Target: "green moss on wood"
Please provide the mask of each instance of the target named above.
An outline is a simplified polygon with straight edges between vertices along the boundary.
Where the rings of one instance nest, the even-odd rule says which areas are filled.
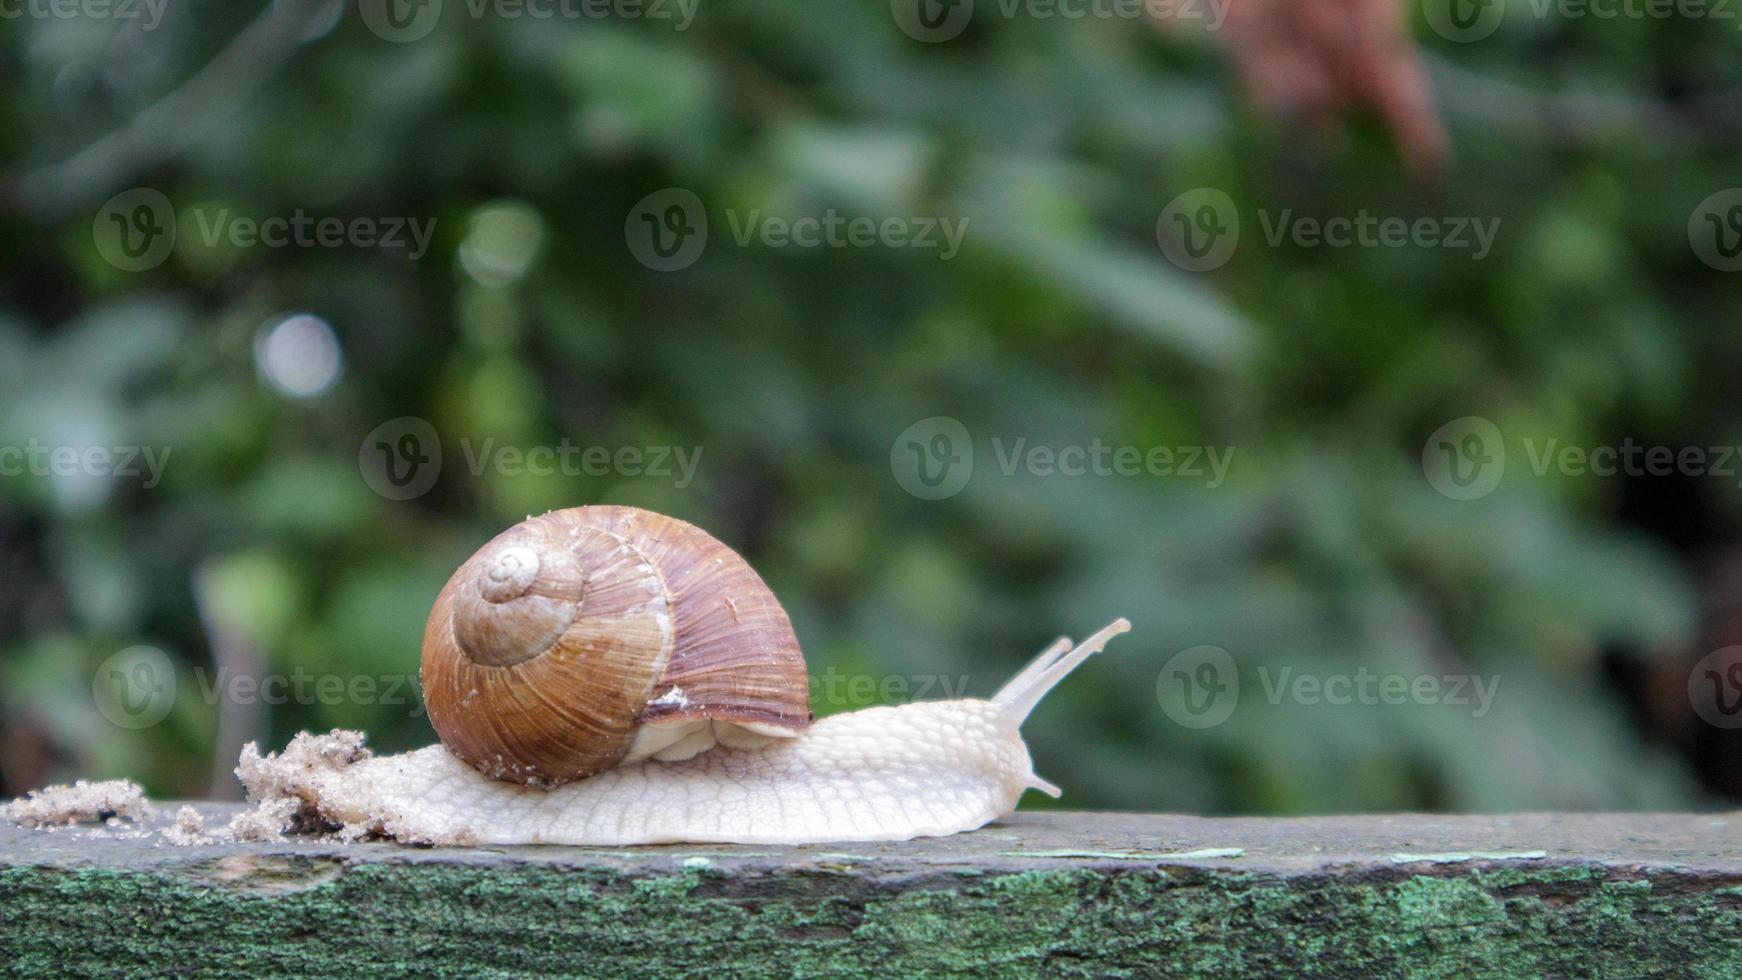
[[[1273,875],[1186,868],[1073,868],[964,876],[951,869],[897,880],[837,871],[750,873],[695,867],[666,873],[587,867],[366,863],[243,856],[205,864],[144,870],[17,866],[0,869],[0,961],[23,973],[351,973],[360,969],[407,976],[550,973],[612,974],[658,968],[664,976],[718,976],[727,963],[735,976],[939,973],[980,976],[1141,976],[1163,971],[1309,976],[1522,974],[1735,976],[1742,961],[1742,889],[1736,881],[1673,870],[1544,867]]]

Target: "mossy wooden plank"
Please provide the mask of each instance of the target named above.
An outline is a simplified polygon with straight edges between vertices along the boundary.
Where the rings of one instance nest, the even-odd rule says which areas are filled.
[[[659,971],[660,975],[819,976],[853,972],[899,974],[1146,976],[1162,972],[1318,976],[1518,974],[1736,976],[1742,964],[1742,817],[1687,815],[1398,816],[1266,820],[1053,812],[1021,815],[973,834],[914,842],[776,848],[677,846],[611,850],[561,848],[431,849],[312,840],[176,847],[159,837],[119,838],[86,830],[0,830],[0,963],[21,974],[298,972],[450,975]]]

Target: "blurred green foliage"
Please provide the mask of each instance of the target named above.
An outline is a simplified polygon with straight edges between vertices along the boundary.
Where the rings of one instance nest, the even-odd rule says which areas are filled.
[[[427,607],[448,573],[493,533],[533,512],[597,501],[650,507],[701,524],[745,554],[784,601],[818,675],[958,679],[985,696],[1051,639],[1129,615],[1137,628],[1056,692],[1027,729],[1039,771],[1067,788],[1063,806],[1259,812],[1698,805],[1688,726],[1654,726],[1627,679],[1666,676],[1675,719],[1692,719],[1680,683],[1701,651],[1698,546],[1733,539],[1742,515],[1733,479],[1642,491],[1625,480],[1532,475],[1519,457],[1496,493],[1476,501],[1447,500],[1422,475],[1423,441],[1449,419],[1480,414],[1513,439],[1735,445],[1738,289],[1689,250],[1688,215],[1705,196],[1737,182],[1736,121],[1693,116],[1656,128],[1643,113],[1742,82],[1739,35],[1712,22],[1513,19],[1479,45],[1440,41],[1415,17],[1457,156],[1441,180],[1407,177],[1381,127],[1359,117],[1310,131],[1258,117],[1245,105],[1219,40],[1122,21],[978,17],[959,40],[923,45],[902,34],[881,1],[704,0],[688,31],[651,21],[445,17],[427,39],[389,44],[336,4],[279,3],[297,38],[213,63],[262,6],[189,0],[149,32],[92,19],[0,21],[0,164],[16,197],[0,219],[0,445],[167,446],[163,479],[0,477],[0,782],[11,792],[67,776],[135,776],[162,795],[232,791],[220,776],[243,736],[280,744],[299,728],[360,727],[388,751],[433,739],[415,699],[296,697],[224,728],[211,684],[227,643],[258,674],[391,678],[414,674]],[[104,259],[92,222],[107,198],[135,186],[159,189],[183,212],[433,219],[433,246],[419,261],[385,248],[239,248],[182,230],[162,265],[126,273]],[[1269,247],[1254,214],[1497,217],[1495,251],[1480,262],[1451,249]],[[959,257],[914,249],[738,246],[727,214],[813,215],[831,207],[850,214],[968,218]],[[1227,481],[1002,474],[991,438],[1043,445],[1233,446]],[[1270,704],[1262,679],[1285,667],[1299,673],[1479,674],[1499,681],[1494,707]],[[489,439],[502,446],[700,447],[696,480],[471,471],[466,453]],[[1229,265],[1196,275],[1173,267],[1156,245],[1157,216],[1171,198],[1204,185],[1230,194],[1247,226]],[[648,270],[625,247],[625,218],[644,195],[674,185],[705,200],[713,231],[702,260],[678,273]],[[933,502],[907,494],[890,469],[897,434],[933,415],[961,420],[980,446],[975,474],[960,494]],[[107,722],[92,697],[100,664],[136,643],[163,648],[178,666],[178,696],[162,722],[134,730]],[[1242,699],[1227,724],[1192,730],[1162,711],[1157,674],[1174,653],[1208,643],[1239,663]],[[404,415],[426,419],[440,435],[444,466],[431,492],[404,502],[377,495],[358,470],[366,435]],[[263,332],[298,312],[332,325],[343,374],[314,398],[283,394],[261,367]],[[819,697],[819,714],[915,693],[915,684]],[[220,83],[167,99],[210,62]]]

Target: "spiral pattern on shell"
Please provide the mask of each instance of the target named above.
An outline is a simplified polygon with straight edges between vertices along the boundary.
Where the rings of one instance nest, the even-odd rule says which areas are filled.
[[[787,616],[761,578],[731,549],[689,523],[631,507],[591,506],[555,511],[523,522],[499,534],[457,569],[435,602],[424,636],[421,680],[431,721],[447,750],[493,779],[553,785],[601,772],[632,756],[703,751],[717,740],[797,735],[809,726],[808,681],[803,658]]]

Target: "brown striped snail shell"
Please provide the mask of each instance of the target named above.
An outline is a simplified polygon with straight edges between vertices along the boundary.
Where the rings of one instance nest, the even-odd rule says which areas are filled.
[[[805,663],[788,618],[765,583],[741,557],[707,533],[681,520],[626,506],[584,506],[533,517],[499,534],[459,568],[436,598],[423,640],[422,683],[430,720],[447,750],[487,776],[504,781],[553,785],[595,774],[628,761],[685,759],[721,744],[744,747],[805,732],[811,721]]]

